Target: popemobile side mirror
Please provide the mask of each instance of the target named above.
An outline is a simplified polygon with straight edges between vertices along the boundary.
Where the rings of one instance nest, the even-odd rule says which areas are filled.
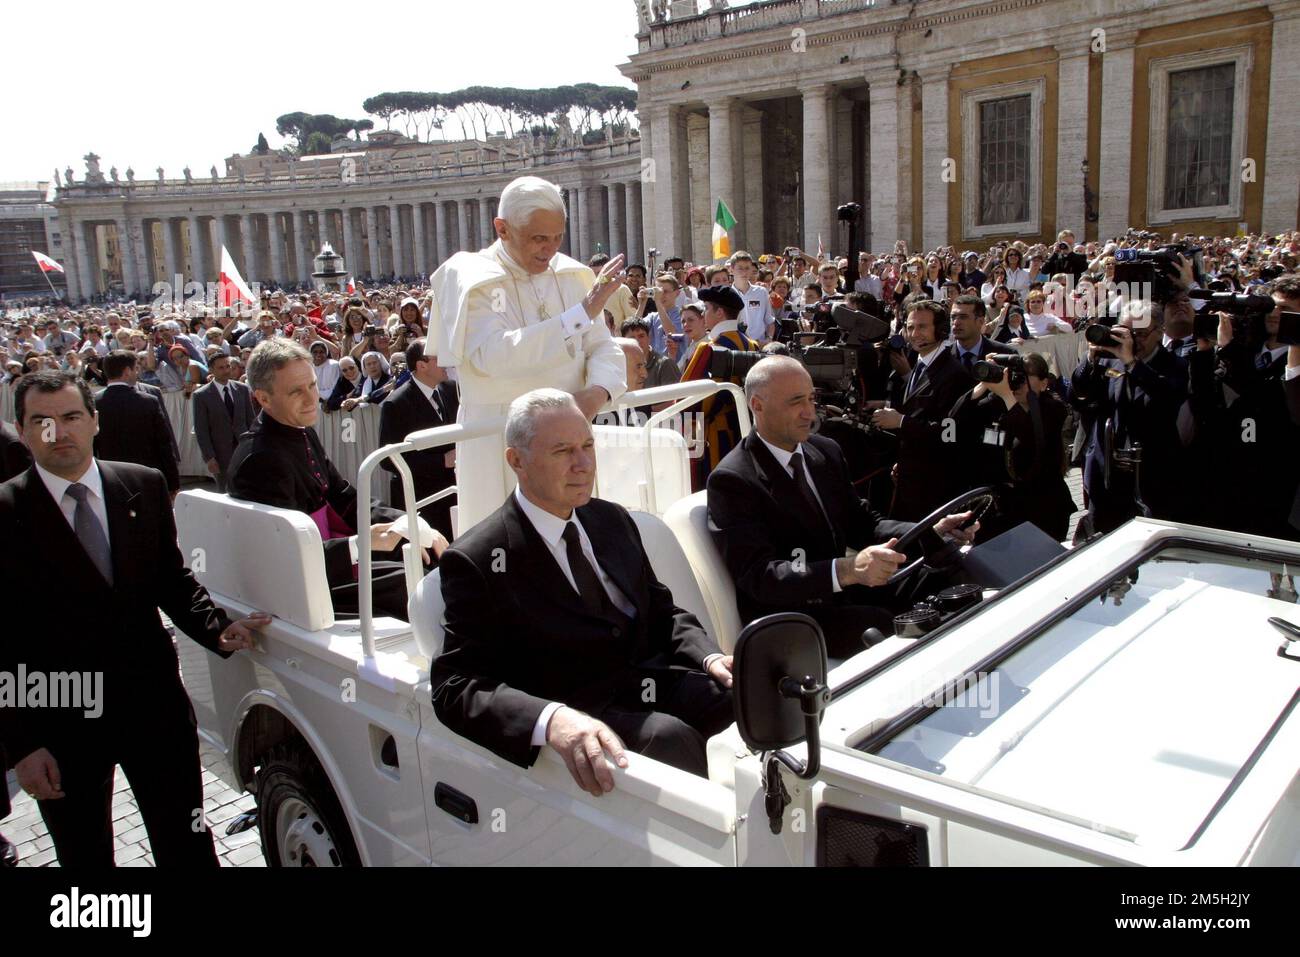
[[[770,752],[765,769],[765,804],[772,833],[780,834],[784,810],[790,800],[781,781],[777,764],[783,764],[797,777],[808,780],[820,773],[819,721],[832,696],[827,686],[827,649],[820,626],[810,617],[797,613],[780,613],[754,621],[742,631],[735,646],[733,668],[735,683],[734,703],[739,733],[748,747],[754,751]],[[806,742],[808,754],[806,763],[780,749]]]

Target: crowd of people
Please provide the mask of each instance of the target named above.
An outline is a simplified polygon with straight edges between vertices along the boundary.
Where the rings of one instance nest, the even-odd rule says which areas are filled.
[[[230,622],[183,567],[169,508],[150,520],[162,537],[155,580],[119,559],[118,487],[174,499],[179,487],[177,441],[162,398],[182,394],[213,483],[232,497],[307,513],[319,527],[335,612],[356,615],[358,537],[375,549],[375,610],[405,619],[407,606],[395,513],[376,507],[371,528],[358,528],[358,490],[332,464],[316,431],[322,418],[376,405],[383,444],[436,425],[506,417],[505,435],[410,457],[417,498],[458,487],[420,511],[434,532],[423,561],[442,570],[447,639],[430,679],[440,719],[509,760],[528,766],[543,745],[559,750],[578,784],[596,795],[613,787],[602,753],[621,761],[623,745],[703,774],[703,741],[730,721],[731,662],[661,585],[623,509],[591,498],[595,464],[590,421],[627,391],[713,377],[742,385],[755,428],[743,442],[731,398],[712,396],[688,425],[703,450],[695,472],[746,623],[774,611],[803,610],[820,622],[835,655],[849,655],[892,629],[887,582],[908,558],[893,547],[921,521],[952,542],[978,543],[1028,522],[1060,542],[1076,509],[1064,475],[1081,465],[1087,511],[1076,538],[1108,532],[1137,514],[1300,540],[1300,504],[1293,456],[1300,433],[1300,348],[1282,333],[1284,313],[1300,312],[1300,232],[1270,237],[1159,236],[1133,231],[1105,242],[998,243],[984,250],[872,251],[850,260],[789,249],[702,265],[671,256],[655,267],[601,255],[582,265],[560,254],[564,203],[553,185],[526,176],[503,193],[493,246],[455,256],[427,281],[387,282],[346,293],[273,290],[244,312],[165,303],[16,303],[0,315],[0,354],[18,425],[0,427],[0,531],[15,537],[0,571],[24,582],[22,536],[52,540],[33,514],[93,559],[76,570],[97,587],[125,575],[131,616],[154,600],[194,638],[222,655],[246,646],[264,618]],[[108,741],[74,745],[63,726],[43,739],[28,721],[1,714],[0,741],[45,815],[62,860],[112,861],[97,800],[114,763],[140,759]],[[627,692],[650,671],[672,687],[650,718]],[[505,593],[483,591],[499,549],[524,548]],[[840,382],[827,382],[811,360],[815,348],[851,355]],[[980,514],[943,508],[981,486],[996,490],[996,504]],[[210,839],[171,844],[170,860],[210,863]],[[60,805],[59,768],[75,768],[91,794]],[[1154,264],[1154,289],[1134,290],[1121,266],[1135,259]],[[177,825],[182,801],[158,800],[149,834]],[[146,719],[132,703],[113,711],[119,731]],[[147,670],[105,666],[136,692]],[[851,337],[841,310],[876,333]],[[502,633],[529,635],[505,654]],[[171,743],[189,762],[190,735]],[[1073,351],[1042,347],[1063,335]],[[1220,297],[1197,313],[1198,293]]]

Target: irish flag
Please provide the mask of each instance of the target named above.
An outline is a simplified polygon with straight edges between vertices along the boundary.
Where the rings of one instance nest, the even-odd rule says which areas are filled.
[[[217,307],[232,307],[242,302],[254,307],[258,304],[251,291],[239,273],[231,256],[226,248],[222,246],[221,265],[217,296]]]
[[[35,259],[39,267],[43,273],[53,272],[64,273],[64,268],[57,261],[45,254],[32,250],[31,252]]]
[[[731,253],[731,244],[728,232],[735,227],[736,221],[724,201],[720,198],[717,207],[713,232],[713,257],[715,261],[727,258]]]

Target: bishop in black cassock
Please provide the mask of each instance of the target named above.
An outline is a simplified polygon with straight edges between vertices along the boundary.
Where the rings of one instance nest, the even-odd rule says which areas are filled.
[[[328,459],[315,429],[284,425],[263,408],[249,431],[242,435],[229,465],[229,494],[234,498],[300,511],[312,517],[321,529],[327,577],[336,616],[355,617],[359,614],[358,576],[347,537],[357,534],[357,490],[340,475]],[[400,548],[387,552],[374,552],[373,573],[374,613],[407,620],[407,598]],[[391,522],[404,514],[375,503],[371,513],[375,522]],[[365,547],[368,530],[363,530],[357,547]]]

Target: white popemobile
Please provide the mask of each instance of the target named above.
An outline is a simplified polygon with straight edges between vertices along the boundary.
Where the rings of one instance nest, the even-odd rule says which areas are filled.
[[[732,585],[708,532],[703,492],[690,495],[686,442],[660,422],[726,386],[699,381],[628,394],[619,408],[675,402],[643,427],[597,426],[597,495],[630,508],[657,575],[726,651],[735,651],[737,725],[710,741],[707,780],[633,753],[613,792],[597,799],[582,791],[550,748],[528,770],[510,764],[439,724],[430,701],[429,665],[441,646],[441,595],[436,571],[425,579],[407,545],[412,623],[370,615],[368,548],[361,551],[362,618],[334,620],[318,531],[310,517],[201,491],[183,492],[176,502],[181,548],[207,557],[195,573],[232,617],[260,609],[274,615],[257,648],[211,669],[209,654],[193,642],[179,641],[183,672],[214,767],[231,787],[256,793],[258,810],[230,828],[258,825],[269,866],[454,864],[907,865],[1300,865],[1300,616],[1287,582],[1300,561],[1297,543],[1145,520],[1052,558],[994,592],[987,579],[946,590],[904,618],[902,632],[828,669],[820,633],[804,616],[780,614],[740,629]],[[486,435],[489,427],[446,426],[413,435],[366,458],[356,487],[367,490],[380,460],[392,457],[403,475],[410,521],[417,505],[402,454]],[[920,535],[905,544],[926,554],[909,574],[958,565],[959,556]],[[983,504],[978,490],[942,511]]]

